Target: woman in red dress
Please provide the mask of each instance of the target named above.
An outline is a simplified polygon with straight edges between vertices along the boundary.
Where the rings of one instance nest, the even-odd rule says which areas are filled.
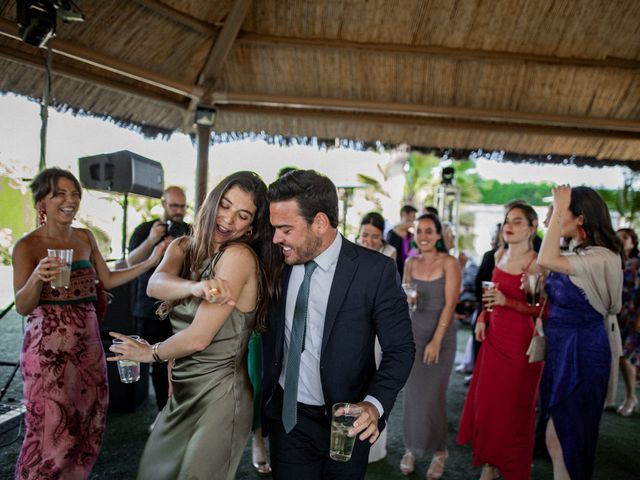
[[[520,480],[529,479],[534,442],[534,424],[536,400],[543,362],[529,363],[526,352],[534,330],[534,319],[542,308],[527,305],[526,295],[522,288],[525,273],[540,273],[532,243],[538,222],[537,215],[531,206],[524,204],[516,204],[507,212],[502,231],[502,238],[506,246],[498,250],[492,279],[498,286],[482,295],[485,306],[493,311],[484,310],[476,325],[476,338],[483,343],[474,370],[471,385],[466,399],[459,429],[458,444],[472,443],[474,455],[474,466],[483,466],[481,480],[495,479],[500,473],[506,480]],[[490,327],[486,326],[485,317],[490,317]]]

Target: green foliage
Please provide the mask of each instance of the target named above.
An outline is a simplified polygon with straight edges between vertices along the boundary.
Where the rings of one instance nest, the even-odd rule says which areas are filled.
[[[378,210],[382,210],[382,206],[380,200],[380,196],[386,196],[388,199],[390,196],[386,190],[382,187],[380,183],[374,178],[364,174],[357,174],[357,178],[358,182],[367,186],[364,190],[364,195],[366,200],[373,202]]]
[[[13,238],[16,240],[35,227],[36,221],[35,210],[32,203],[30,194],[22,191],[22,186],[11,178],[2,176],[0,179],[0,206],[0,225],[11,230]]]
[[[155,217],[151,212],[155,207],[161,205],[161,200],[155,198],[136,196],[129,196],[128,201],[129,207],[138,212],[142,215],[142,221],[149,221]],[[122,201],[118,202],[122,205]]]
[[[405,197],[406,203],[415,204],[417,200],[416,196],[423,190],[426,194],[426,199],[425,203],[429,204],[429,201],[433,199],[435,188],[439,183],[439,179],[435,178],[433,174],[434,170],[440,165],[440,158],[434,154],[424,154],[417,152],[412,152],[409,156],[408,163],[409,167],[405,175]]]
[[[533,205],[542,205],[546,203],[543,199],[551,195],[554,184],[548,182],[532,183],[534,182],[522,183],[502,183],[496,180],[479,180],[478,184],[478,188],[481,194],[481,203],[502,205],[507,203],[516,199],[522,199]]]
[[[618,190],[597,190],[602,197],[609,208],[616,211],[621,215],[620,224],[626,226],[630,226],[638,231],[640,227],[640,218],[637,217],[640,210],[640,191],[637,190],[640,185],[640,174],[629,170],[624,173],[624,183],[622,189]]]

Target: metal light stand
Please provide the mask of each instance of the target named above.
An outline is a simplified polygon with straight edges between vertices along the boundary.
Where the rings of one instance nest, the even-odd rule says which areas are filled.
[[[453,229],[453,233],[455,234],[455,240],[454,249],[456,254],[458,250],[459,211],[460,195],[460,189],[452,184],[446,184],[444,183],[436,188],[436,206],[440,215],[440,219],[443,221],[449,222]]]

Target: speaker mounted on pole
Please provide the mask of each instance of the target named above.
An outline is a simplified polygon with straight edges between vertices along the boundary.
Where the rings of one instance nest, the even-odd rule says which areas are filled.
[[[85,188],[118,193],[132,193],[160,199],[163,193],[164,185],[164,175],[162,165],[158,162],[126,150],[78,158],[79,165],[80,181]]]

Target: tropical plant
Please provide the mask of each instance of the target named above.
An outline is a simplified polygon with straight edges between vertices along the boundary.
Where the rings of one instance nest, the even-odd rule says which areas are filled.
[[[618,190],[597,190],[606,202],[610,209],[617,211],[620,215],[620,226],[629,226],[638,230],[640,227],[640,218],[637,217],[640,210],[640,173],[630,170],[626,170],[623,174],[624,182],[622,188]]]

